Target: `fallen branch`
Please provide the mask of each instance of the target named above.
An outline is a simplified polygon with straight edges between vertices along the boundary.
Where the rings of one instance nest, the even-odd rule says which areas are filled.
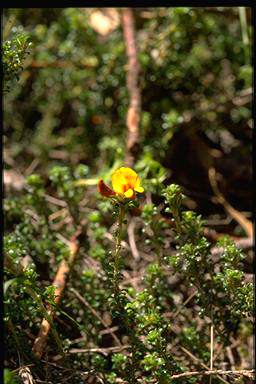
[[[127,118],[127,126],[128,130],[127,134],[126,155],[126,160],[125,158],[126,165],[132,167],[135,161],[135,156],[138,150],[139,138],[139,127],[140,113],[141,101],[140,90],[138,85],[139,77],[139,65],[137,57],[137,50],[136,45],[134,21],[133,10],[130,8],[126,8],[122,10],[123,32],[126,45],[126,49],[128,60],[127,76],[126,77],[127,86],[130,99],[130,104],[128,109]]]
[[[56,274],[53,284],[55,288],[55,297],[54,301],[57,306],[60,302],[63,291],[65,287],[70,268],[73,264],[79,248],[79,244],[77,243],[76,238],[82,233],[81,229],[79,229],[72,238],[69,245],[70,251],[70,259],[68,264],[67,261],[63,260],[60,265]],[[51,323],[45,317],[41,324],[40,330],[38,336],[35,340],[32,351],[36,357],[40,359],[45,349],[48,335],[51,329]],[[49,307],[47,312],[52,321],[55,316],[55,308]]]

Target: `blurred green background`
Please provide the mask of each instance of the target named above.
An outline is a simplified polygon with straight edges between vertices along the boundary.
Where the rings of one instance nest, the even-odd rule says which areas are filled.
[[[199,209],[210,210],[209,196],[211,192],[208,180],[208,168],[213,165],[222,176],[221,188],[228,200],[240,210],[251,210],[251,187],[252,77],[251,54],[252,32],[251,9],[238,7],[198,7],[160,8],[135,8],[134,12],[140,71],[140,84],[142,102],[140,128],[140,148],[135,169],[154,173],[154,168],[165,167],[165,182],[173,181],[179,183],[199,204]],[[11,40],[23,34],[31,44],[25,54],[18,80],[9,81],[9,90],[4,97],[4,157],[6,170],[14,167],[23,174],[32,170],[45,175],[55,165],[67,165],[72,168],[81,162],[89,167],[91,177],[123,163],[126,139],[126,116],[129,100],[126,84],[127,58],[119,9],[101,8],[6,8],[3,12],[3,42]]]

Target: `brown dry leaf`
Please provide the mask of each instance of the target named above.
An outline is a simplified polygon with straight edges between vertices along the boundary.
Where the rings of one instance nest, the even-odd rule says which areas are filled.
[[[20,368],[19,372],[19,376],[20,376],[23,383],[24,384],[32,384],[34,383],[32,375],[30,370],[29,367],[24,367]]]
[[[111,32],[118,27],[119,23],[120,23],[118,11],[114,8],[103,8],[103,9],[92,12],[89,18],[91,27],[97,32],[102,35],[105,36]]]

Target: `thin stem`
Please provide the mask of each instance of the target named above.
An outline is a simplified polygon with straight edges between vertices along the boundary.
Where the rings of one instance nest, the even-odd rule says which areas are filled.
[[[176,211],[173,211],[173,215],[175,223],[176,231],[176,232],[178,235],[182,235],[182,229],[181,220],[178,210],[174,210]],[[181,239],[179,239],[179,243],[181,243]]]
[[[63,354],[63,350],[61,341],[57,332],[54,328],[54,325],[52,319],[50,315],[44,306],[44,305],[39,295],[30,287],[25,287],[26,292],[31,296],[38,305],[45,318],[49,323],[52,327],[52,332],[58,347],[61,353]]]
[[[120,205],[120,209],[119,213],[118,226],[116,242],[115,262],[114,265],[114,283],[115,291],[117,292],[119,291],[118,282],[118,277],[120,266],[120,256],[121,246],[122,226],[125,214],[125,209],[123,205],[121,203]]]
[[[119,282],[120,262],[121,243],[122,237],[122,231],[123,223],[125,215],[125,207],[121,202],[118,208],[120,208],[119,212],[118,225],[116,240],[116,247],[114,265],[114,272],[113,276],[114,292],[116,300],[118,304],[118,309],[119,313],[123,320],[126,327],[128,333],[131,339],[132,362],[129,370],[130,376],[127,381],[132,384],[136,384],[136,380],[134,372],[134,367],[136,364],[135,353],[137,345],[136,343],[137,341],[136,336],[135,336],[127,318],[124,314],[125,312],[123,306],[120,301],[120,294],[118,282]]]
[[[157,256],[157,260],[159,267],[161,267],[162,261],[161,253],[158,247],[156,251]]]

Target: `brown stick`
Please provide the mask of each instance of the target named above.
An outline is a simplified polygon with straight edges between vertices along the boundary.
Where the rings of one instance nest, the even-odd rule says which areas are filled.
[[[135,32],[133,10],[130,8],[126,8],[122,10],[123,32],[126,45],[126,50],[128,59],[127,74],[126,79],[128,91],[130,99],[130,104],[128,109],[127,118],[126,124],[128,129],[127,136],[126,153],[126,157],[125,161],[128,166],[132,167],[135,161],[135,157],[138,150],[139,138],[139,127],[140,113],[141,101],[140,90],[138,85],[139,77],[139,65],[137,57],[137,52],[135,36]]]
[[[69,245],[70,251],[70,256],[69,265],[64,259],[61,263],[56,274],[53,284],[55,287],[55,297],[54,301],[57,306],[60,303],[61,297],[65,287],[68,275],[70,270],[70,266],[74,263],[75,258],[79,248],[79,244],[77,243],[76,238],[81,232],[80,228],[73,237]],[[46,346],[47,338],[51,328],[51,325],[47,319],[43,319],[38,336],[35,340],[32,351],[36,357],[40,359],[43,353]],[[49,307],[48,312],[49,316],[53,319],[55,315],[55,308]]]

